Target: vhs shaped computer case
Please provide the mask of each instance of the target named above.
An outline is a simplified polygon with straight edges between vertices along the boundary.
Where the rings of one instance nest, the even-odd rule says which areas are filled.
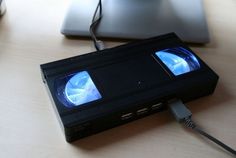
[[[212,70],[191,50],[174,34],[165,35],[135,42],[109,49],[107,49],[61,60],[41,65],[42,77],[53,103],[67,141],[70,142],[131,121],[166,109],[166,102],[174,98],[178,98],[185,102],[213,93],[218,80],[218,75]]]

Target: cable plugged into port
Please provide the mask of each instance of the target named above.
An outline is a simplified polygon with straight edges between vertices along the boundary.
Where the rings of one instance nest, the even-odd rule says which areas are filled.
[[[177,121],[184,124],[187,127],[198,133],[207,138],[229,152],[235,156],[236,156],[236,151],[230,147],[223,143],[219,140],[208,134],[201,129],[191,120],[192,114],[188,108],[183,104],[181,100],[173,99],[175,100],[171,100],[168,102],[168,106],[170,110],[174,116]]]

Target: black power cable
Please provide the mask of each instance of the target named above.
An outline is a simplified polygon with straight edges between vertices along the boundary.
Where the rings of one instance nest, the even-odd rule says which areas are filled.
[[[236,151],[230,147],[219,140],[208,134],[201,129],[197,126],[196,125],[192,120],[193,119],[189,118],[184,121],[185,126],[193,130],[198,133],[207,138],[213,142],[220,146],[231,153],[236,156]]]
[[[178,122],[182,123],[187,127],[198,133],[207,138],[221,147],[235,156],[236,156],[236,151],[232,148],[225,144],[219,140],[208,134],[201,129],[193,122],[191,118],[192,114],[183,103],[179,100],[172,100],[170,101],[169,101],[168,105],[170,109],[170,110],[175,117]]]
[[[96,7],[95,11],[93,15],[92,21],[90,27],[90,33],[95,46],[96,50],[100,50],[104,49],[104,45],[102,41],[97,39],[96,34],[95,32],[98,25],[102,18],[102,0],[99,0],[99,1]]]

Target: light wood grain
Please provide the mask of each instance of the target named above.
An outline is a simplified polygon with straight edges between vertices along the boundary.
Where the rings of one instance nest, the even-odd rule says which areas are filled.
[[[94,157],[99,158],[128,158],[132,157],[139,158],[151,158],[155,157],[162,158],[215,158],[232,157],[216,146],[208,142],[180,126],[176,123],[168,112],[164,112],[104,132],[81,140],[71,144],[66,143],[56,118],[47,94],[41,79],[39,67],[40,64],[64,58],[86,53],[94,50],[93,46],[90,40],[81,39],[79,40],[73,40],[65,39],[59,32],[61,24],[67,8],[70,2],[65,0],[44,0],[23,0],[19,1],[13,0],[7,0],[7,14],[0,19],[0,71],[1,75],[0,80],[0,158],[10,158],[55,157],[60,158],[64,157],[75,158],[90,158]],[[204,3],[211,36],[211,42],[204,46],[191,46],[203,60],[207,62],[220,76],[220,80],[215,92],[212,96],[206,97],[192,102],[188,104],[189,108],[193,111],[195,121],[199,124],[207,131],[236,149],[236,48],[236,0],[206,0]],[[105,43],[110,47],[122,44],[122,42],[107,42]]]

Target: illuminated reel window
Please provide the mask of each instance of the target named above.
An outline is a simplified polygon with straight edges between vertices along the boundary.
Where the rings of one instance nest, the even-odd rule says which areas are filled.
[[[174,48],[162,50],[155,53],[155,54],[168,68],[175,76],[194,71],[200,68],[200,65],[197,59],[191,52],[186,49],[181,47],[176,47],[178,48]]]
[[[96,87],[87,71],[83,71],[76,74],[68,80],[65,86],[64,93],[65,96],[68,102],[72,103],[74,106],[78,106],[82,104],[83,104],[100,99],[101,97],[101,95]]]

